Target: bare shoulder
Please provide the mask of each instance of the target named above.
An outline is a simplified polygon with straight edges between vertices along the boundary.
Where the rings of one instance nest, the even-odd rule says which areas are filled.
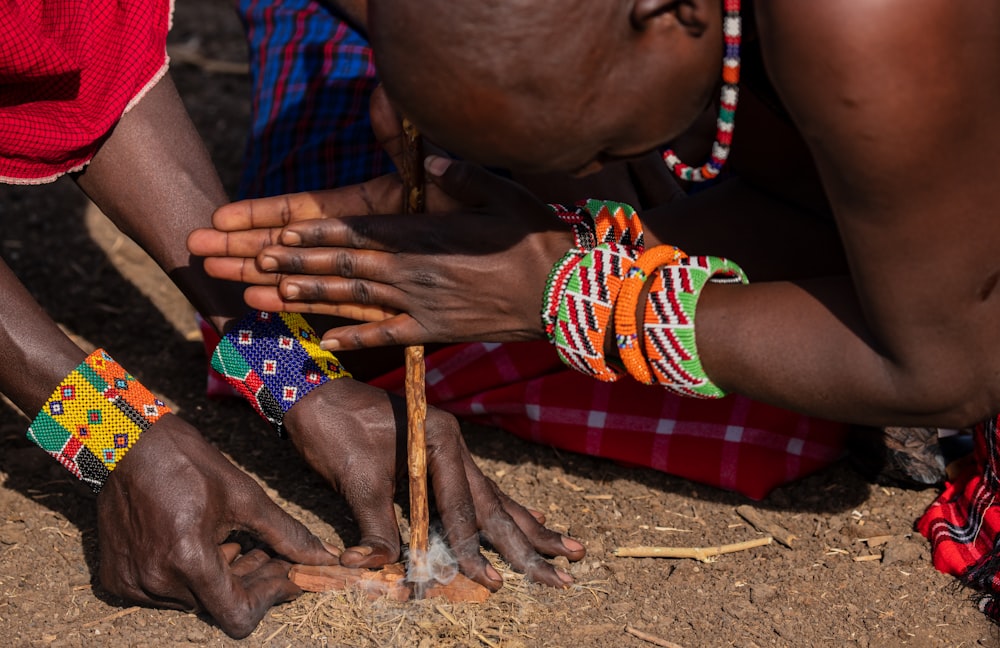
[[[996,151],[999,146],[989,114],[1000,107],[1000,41],[1000,3],[983,0],[956,2],[949,0],[882,0],[878,2],[851,0],[765,0],[756,4],[756,15],[765,64],[771,80],[822,167],[837,168],[842,161],[864,159],[876,174],[881,162],[896,165],[926,163],[929,155],[957,150],[971,140],[965,133],[988,133]],[[871,177],[859,181],[879,181],[885,178]]]

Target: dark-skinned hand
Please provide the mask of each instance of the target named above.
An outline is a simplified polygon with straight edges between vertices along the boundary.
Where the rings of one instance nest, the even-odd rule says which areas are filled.
[[[392,501],[399,481],[406,482],[406,408],[403,399],[353,379],[340,379],[321,385],[288,411],[285,421],[291,440],[307,462],[346,498],[362,533],[359,546],[348,548],[341,556],[341,564],[353,567],[378,567],[400,559],[400,538]],[[503,494],[476,466],[463,441],[457,420],[451,415],[430,407],[426,421],[428,472],[448,545],[453,550],[464,574],[494,591],[502,585],[501,577],[480,552],[480,535],[487,540],[513,567],[535,581],[554,586],[564,586],[573,580],[541,557],[563,555],[573,561],[584,557],[583,546],[544,527],[533,514]]]
[[[336,565],[339,559],[302,525],[278,507],[250,477],[238,469],[192,427],[177,416],[168,414],[146,431],[111,474],[97,500],[101,584],[110,593],[151,606],[208,612],[226,633],[239,639],[251,633],[271,606],[296,598],[302,591],[288,579],[289,561],[315,565]],[[258,548],[236,558],[239,545],[223,544],[232,531],[247,531],[272,549],[280,559]]]
[[[533,193],[476,165],[450,161],[441,155],[429,158],[428,214],[401,217],[402,187],[396,174],[346,188],[238,202],[222,207],[213,215],[213,229],[194,230],[187,242],[191,253],[206,257],[205,269],[212,276],[253,284],[244,297],[253,308],[335,315],[370,323],[332,329],[323,338],[330,349],[353,349],[383,345],[476,340],[509,341],[537,339],[543,335],[539,315],[547,271],[572,245],[571,233]],[[372,119],[378,138],[397,161],[402,147],[399,119],[381,91],[372,100]]]

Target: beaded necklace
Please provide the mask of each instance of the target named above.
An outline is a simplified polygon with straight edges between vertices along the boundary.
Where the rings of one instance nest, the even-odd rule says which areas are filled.
[[[729,156],[738,99],[738,85],[740,73],[740,50],[742,26],[740,14],[740,0],[725,0],[724,5],[726,14],[723,21],[725,50],[722,75],[724,82],[721,91],[716,137],[713,144],[711,157],[704,165],[696,168],[683,163],[673,150],[669,149],[664,152],[663,158],[669,169],[679,178],[687,181],[700,182],[717,177]]]

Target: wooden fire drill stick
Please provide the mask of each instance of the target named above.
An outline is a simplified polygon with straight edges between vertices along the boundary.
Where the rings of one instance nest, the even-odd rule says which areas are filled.
[[[405,389],[407,406],[408,440],[407,444],[410,510],[410,562],[426,560],[429,543],[429,515],[427,481],[426,442],[426,404],[424,346],[420,345],[410,345],[405,348],[405,362],[406,366]],[[404,213],[409,214],[423,213],[425,209],[425,182],[422,138],[411,122],[403,119],[404,145],[401,168],[404,196]]]
[[[431,598],[440,596],[452,602],[485,602],[490,590],[459,573],[448,583],[432,582],[414,586],[407,582],[402,564],[394,563],[375,571],[345,567],[341,565],[325,566],[293,565],[288,577],[303,590],[315,592],[352,589],[362,592],[372,599],[383,597],[404,601],[413,596]],[[425,422],[426,416],[424,346],[412,345],[405,349],[406,369],[405,385],[408,419],[408,440],[407,444],[410,502],[410,566],[413,573],[425,574],[429,539],[429,510],[428,501]],[[404,152],[400,171],[403,180],[405,213],[419,213],[425,210],[425,183],[421,137],[412,124],[404,120]]]

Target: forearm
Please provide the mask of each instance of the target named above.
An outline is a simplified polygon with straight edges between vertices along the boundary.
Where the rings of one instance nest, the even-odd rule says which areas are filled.
[[[847,273],[847,265],[834,220],[825,214],[808,212],[763,192],[736,177],[713,188],[640,213],[648,245],[665,244],[675,245],[691,255],[710,255],[726,257],[740,264],[754,282],[768,280],[813,277]]]
[[[675,245],[691,255],[725,256],[744,267],[751,281],[750,286],[707,286],[699,299],[697,311],[697,348],[708,376],[722,388],[813,415],[861,423],[963,426],[988,413],[987,388],[975,384],[975,374],[969,367],[946,362],[941,357],[965,355],[959,346],[971,338],[967,335],[936,335],[927,329],[911,333],[917,352],[904,352],[883,340],[880,309],[862,306],[874,296],[860,293],[857,286],[867,283],[849,270],[834,221],[817,214],[810,214],[737,181],[641,215],[650,241]],[[920,318],[910,317],[892,325],[898,340],[904,327],[913,332]],[[937,320],[941,330],[971,326],[957,317],[951,321]],[[881,273],[879,282],[908,281]],[[913,304],[894,309],[911,312]]]
[[[56,387],[87,355],[68,338],[28,292],[6,264],[0,260],[0,372],[0,385],[4,394],[28,416],[33,416],[42,406]]]
[[[240,285],[209,278],[203,271],[201,259],[190,255],[186,247],[186,236],[193,229],[209,225],[213,211],[228,200],[208,153],[189,118],[169,76],[162,80],[121,120],[88,167],[76,177],[79,185],[108,217],[126,234],[144,248],[184,293],[197,309],[219,328],[245,311]]]

